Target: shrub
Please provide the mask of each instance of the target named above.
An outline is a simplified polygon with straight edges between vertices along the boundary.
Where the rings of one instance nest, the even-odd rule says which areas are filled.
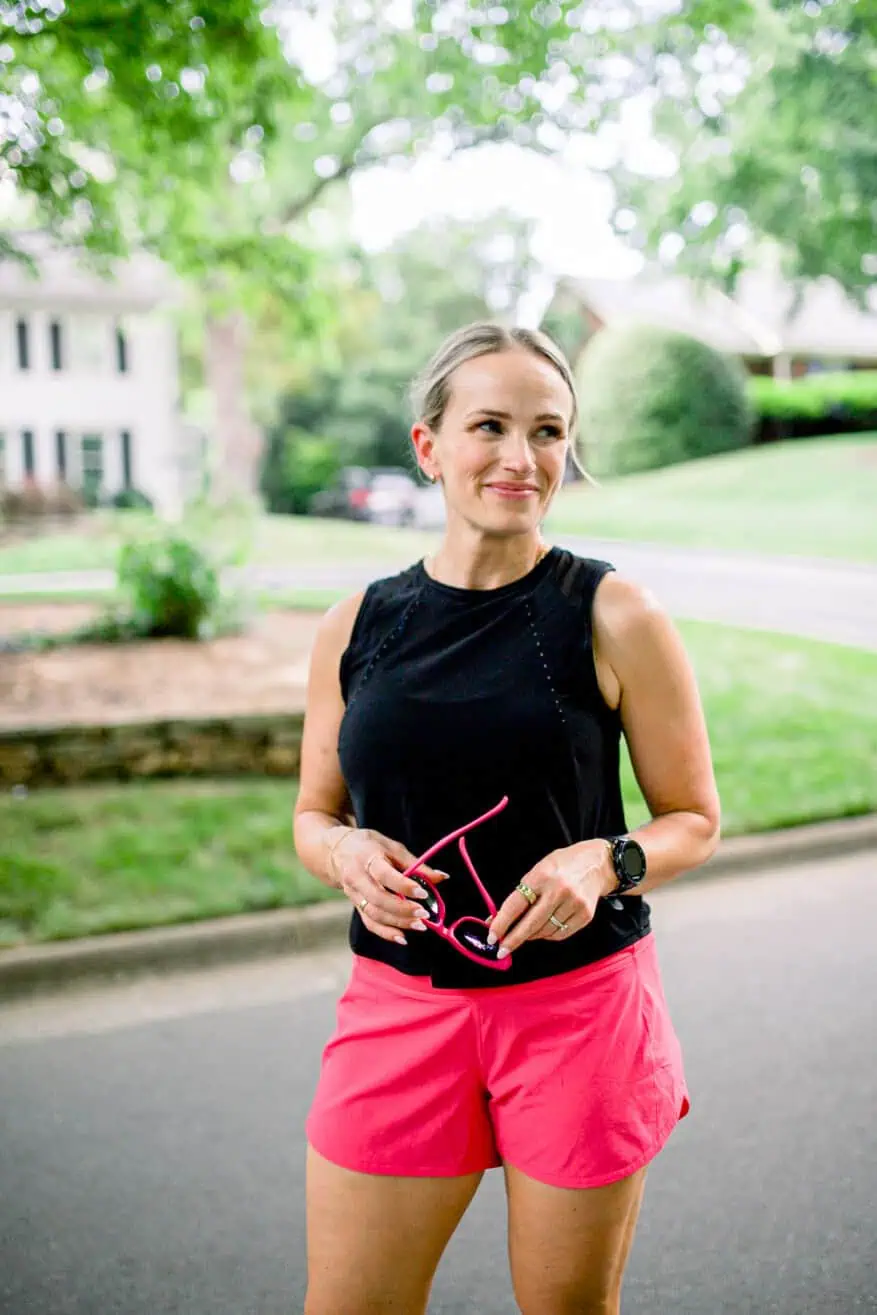
[[[871,424],[877,415],[877,371],[833,371],[816,373],[790,380],[758,376],[749,379],[747,389],[751,402],[760,416],[773,419],[800,419],[813,420],[823,418],[859,418]]]
[[[332,440],[291,427],[272,433],[270,439],[261,481],[261,487],[269,510],[276,513],[307,514],[312,497],[332,482],[340,466],[338,447]]]
[[[154,505],[151,499],[139,489],[129,488],[120,491],[112,497],[111,504],[113,508],[125,510],[153,510]]]
[[[166,538],[145,540],[127,544],[120,554],[118,573],[119,584],[130,600],[133,624],[138,633],[156,637],[200,638],[212,630],[211,619],[220,606],[221,588],[219,569],[204,549],[181,535],[171,535]]]
[[[0,489],[0,516],[12,522],[28,522],[57,517],[72,516],[82,511],[84,507],[83,499],[77,491],[63,484],[45,486],[28,479],[21,487]]]
[[[581,431],[587,466],[596,474],[619,474],[651,469],[742,447],[749,442],[754,419],[746,390],[744,367],[692,337],[643,324],[599,330],[582,353],[577,372],[581,403]]]

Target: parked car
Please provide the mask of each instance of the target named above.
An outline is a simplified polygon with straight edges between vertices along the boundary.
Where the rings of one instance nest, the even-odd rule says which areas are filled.
[[[345,467],[339,472],[333,485],[317,494],[311,499],[310,510],[313,515],[336,517],[396,526],[410,525],[414,523],[418,487],[409,473],[402,467],[382,467],[369,470],[363,467]]]

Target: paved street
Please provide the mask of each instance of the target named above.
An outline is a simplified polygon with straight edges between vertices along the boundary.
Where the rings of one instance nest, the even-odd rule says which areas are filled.
[[[9,1315],[286,1315],[302,1310],[304,1279],[301,1128],[347,956],[332,950],[313,957],[124,985],[9,1007],[0,1018],[0,1312]],[[877,1045],[877,962],[873,942],[877,897],[873,854],[758,876],[676,884],[653,898],[667,992],[686,1054],[693,1109],[653,1168],[625,1292],[624,1315],[846,1315],[877,1310]],[[439,1270],[430,1311],[435,1315],[514,1315],[504,1256],[501,1175],[489,1174]]]

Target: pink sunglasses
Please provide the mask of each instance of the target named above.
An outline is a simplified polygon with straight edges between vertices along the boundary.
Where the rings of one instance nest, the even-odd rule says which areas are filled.
[[[487,944],[490,921],[498,913],[495,903],[480,879],[470,858],[464,837],[467,833],[500,813],[508,805],[508,796],[504,796],[497,805],[470,823],[448,834],[419,857],[404,873],[404,877],[414,877],[428,892],[427,899],[414,901],[423,909],[423,920],[426,926],[451,943],[456,950],[471,960],[484,966],[504,971],[511,967],[512,955],[500,960],[496,958],[500,946]],[[458,840],[459,852],[489,911],[489,918],[485,920],[469,915],[462,916],[449,927],[446,922],[446,909],[438,888],[418,869],[453,840]]]

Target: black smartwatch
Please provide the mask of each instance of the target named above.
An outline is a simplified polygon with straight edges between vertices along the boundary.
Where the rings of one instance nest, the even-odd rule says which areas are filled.
[[[606,838],[618,884],[607,898],[613,898],[634,888],[640,884],[646,875],[647,865],[645,853],[640,843],[628,836]]]

